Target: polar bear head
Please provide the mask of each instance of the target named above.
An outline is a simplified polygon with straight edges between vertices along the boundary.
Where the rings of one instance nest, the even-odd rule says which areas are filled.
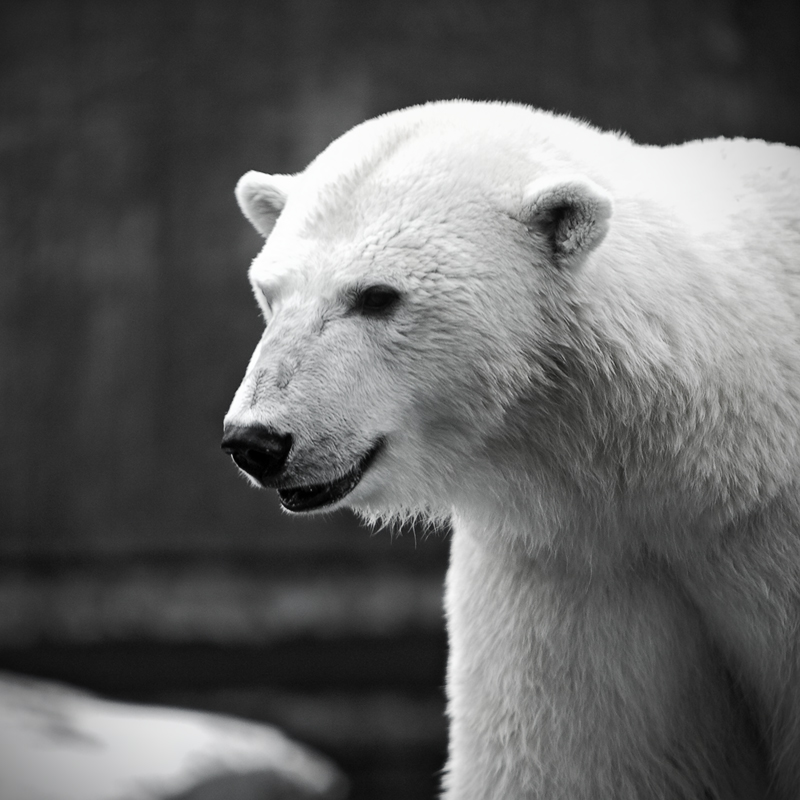
[[[267,241],[250,268],[250,282],[267,325],[227,415],[223,447],[256,485],[276,488],[287,511],[304,512],[347,505],[370,516],[426,512],[445,515],[456,497],[487,490],[487,474],[518,469],[512,454],[547,453],[554,426],[538,424],[550,414],[568,415],[570,385],[578,368],[576,337],[581,337],[571,307],[576,286],[606,236],[612,213],[610,194],[571,157],[568,141],[589,129],[579,123],[516,106],[454,102],[411,108],[366,122],[339,138],[299,175],[245,174],[235,192],[243,213]]]

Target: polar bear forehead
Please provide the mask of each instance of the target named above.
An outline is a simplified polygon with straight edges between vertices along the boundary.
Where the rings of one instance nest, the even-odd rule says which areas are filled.
[[[518,137],[507,133],[499,137],[497,122],[492,123],[483,106],[463,105],[435,105],[411,108],[385,115],[363,123],[337,139],[310,164],[303,174],[304,187],[313,189],[314,201],[318,211],[341,206],[346,199],[354,200],[370,193],[368,201],[375,202],[383,195],[395,196],[399,193],[409,194],[426,186],[441,185],[459,178],[475,183],[483,178],[488,186],[499,182],[502,172],[516,173],[530,146],[521,124],[527,117],[516,114]],[[501,166],[504,162],[509,165],[504,171]],[[465,136],[465,125],[470,133]]]
[[[482,241],[480,217],[469,222],[459,218],[457,226],[448,219],[413,218],[400,222],[393,213],[388,213],[365,220],[350,234],[337,229],[337,235],[293,235],[286,227],[272,235],[252,263],[249,276],[257,295],[278,299],[296,295],[333,299],[343,291],[377,282],[391,284],[401,290],[430,283],[431,275],[442,273],[442,264],[451,261],[456,252],[460,261],[469,261],[469,238]],[[351,221],[342,221],[341,229],[356,224]],[[448,273],[457,271],[452,265]]]
[[[576,147],[576,140],[589,142],[595,158],[599,138],[618,139],[571,119],[517,105],[475,103],[456,101],[419,106],[375,118],[351,129],[325,149],[294,181],[281,214],[251,272],[253,281],[278,283],[286,287],[314,273],[316,281],[326,281],[331,263],[336,263],[336,278],[352,280],[369,271],[390,248],[392,256],[384,261],[403,267],[404,274],[426,271],[426,264],[407,257],[412,250],[433,259],[432,249],[446,247],[448,238],[463,242],[480,235],[490,214],[514,214],[528,182],[540,172],[542,165],[575,169],[570,154],[587,148]]]
[[[401,217],[418,213],[420,204],[435,213],[437,203],[465,205],[470,202],[469,193],[478,194],[503,208],[514,207],[525,187],[545,166],[549,171],[581,169],[580,154],[586,152],[594,163],[605,146],[613,147],[620,137],[601,132],[584,123],[521,105],[446,101],[397,111],[363,122],[334,141],[300,175],[284,211],[281,227],[300,235],[331,237],[353,234],[353,224],[384,211]]]

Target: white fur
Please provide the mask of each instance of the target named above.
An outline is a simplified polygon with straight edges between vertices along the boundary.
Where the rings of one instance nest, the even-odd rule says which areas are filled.
[[[312,484],[344,475],[378,437],[386,446],[345,503],[371,519],[421,515],[453,522],[453,551],[446,598],[451,650],[447,681],[452,740],[444,790],[447,800],[540,798],[550,800],[751,800],[800,798],[800,151],[756,141],[707,141],[666,148],[645,147],[581,123],[520,106],[452,102],[408,109],[364,123],[335,142],[291,182],[282,210],[248,198],[282,195],[286,178],[244,177],[237,193],[246,215],[270,238],[251,267],[251,282],[269,324],[226,419],[241,425],[258,421],[294,435],[286,480]],[[353,291],[380,283],[401,291],[401,304],[387,318],[367,318],[352,309]]]
[[[289,192],[294,181],[293,176],[285,175],[268,175],[255,171],[249,171],[238,182],[235,193],[240,208],[245,216],[260,233],[266,237],[271,233],[273,227],[285,204]]]

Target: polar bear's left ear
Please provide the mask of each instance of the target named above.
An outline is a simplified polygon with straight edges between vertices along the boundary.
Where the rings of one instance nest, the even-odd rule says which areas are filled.
[[[542,177],[529,184],[524,191],[520,218],[532,233],[541,237],[557,263],[569,266],[578,266],[588,253],[602,241],[607,232],[612,211],[612,201],[607,192],[585,176]]]
[[[291,175],[270,175],[255,171],[249,171],[238,181],[235,191],[235,196],[244,215],[265,238],[269,236],[286,202],[295,177]]]

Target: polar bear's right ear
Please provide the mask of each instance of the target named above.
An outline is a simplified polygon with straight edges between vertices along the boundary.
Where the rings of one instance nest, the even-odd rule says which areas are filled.
[[[551,256],[558,265],[575,266],[581,263],[591,250],[598,246],[607,233],[612,212],[612,201],[607,192],[585,176],[579,175],[564,176],[550,176],[534,180],[524,190],[520,218],[532,233],[542,239]]]
[[[269,236],[287,200],[295,175],[270,175],[255,171],[249,171],[238,181],[235,191],[235,196],[244,215],[264,238]]]

